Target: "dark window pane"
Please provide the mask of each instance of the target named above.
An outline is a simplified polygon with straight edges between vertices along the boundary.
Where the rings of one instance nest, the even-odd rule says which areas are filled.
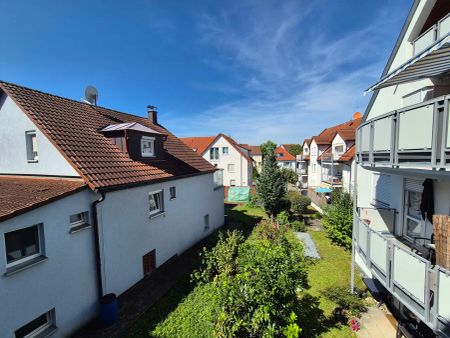
[[[47,314],[43,314],[37,318],[15,331],[15,336],[16,338],[20,338],[24,337],[39,328],[47,324],[48,323]]]
[[[7,259],[7,264],[23,258],[34,255],[39,253],[39,241],[38,226],[31,227],[11,232],[5,234],[6,253]]]

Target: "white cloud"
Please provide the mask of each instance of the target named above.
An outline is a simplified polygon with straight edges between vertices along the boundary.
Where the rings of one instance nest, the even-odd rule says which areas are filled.
[[[241,143],[260,143],[268,139],[281,143],[299,143],[305,138],[319,133],[323,128],[350,119],[355,111],[363,111],[368,101],[362,94],[364,89],[379,76],[386,57],[380,57],[379,50],[383,38],[381,22],[399,19],[388,12],[382,12],[367,26],[341,37],[335,38],[323,31],[326,27],[309,27],[303,22],[310,16],[321,12],[315,11],[311,2],[283,1],[270,6],[261,7],[251,2],[238,9],[245,12],[244,19],[233,9],[215,16],[205,14],[200,17],[199,25],[203,43],[215,49],[218,58],[205,60],[207,64],[231,73],[236,80],[237,88],[224,83],[201,84],[209,89],[224,94],[240,91],[241,97],[225,104],[213,106],[182,121],[167,121],[176,125],[177,134],[181,136],[213,134],[223,132],[234,137]]]

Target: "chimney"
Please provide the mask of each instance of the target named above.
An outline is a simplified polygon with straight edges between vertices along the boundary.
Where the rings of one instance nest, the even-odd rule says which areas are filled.
[[[148,118],[152,124],[157,124],[157,107],[155,106],[149,105],[147,106]]]

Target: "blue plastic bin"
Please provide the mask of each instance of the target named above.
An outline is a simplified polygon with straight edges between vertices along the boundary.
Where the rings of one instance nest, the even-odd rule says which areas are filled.
[[[105,326],[110,326],[117,322],[118,314],[118,303],[116,295],[112,293],[103,296],[100,300],[100,318],[102,322]]]

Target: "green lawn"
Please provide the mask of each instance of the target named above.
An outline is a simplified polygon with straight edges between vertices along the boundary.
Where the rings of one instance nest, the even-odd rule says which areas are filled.
[[[334,320],[332,314],[336,305],[322,296],[321,291],[330,286],[348,286],[350,281],[351,253],[332,244],[324,231],[311,231],[309,232],[316,244],[322,258],[308,267],[308,272],[310,288],[306,291],[305,296],[310,302],[308,308],[302,309],[301,322],[305,328],[302,337],[356,337],[346,325],[342,326]],[[156,328],[169,318],[173,321],[184,316],[193,316],[193,323],[197,322],[199,333],[204,325],[208,325],[208,309],[202,309],[202,304],[198,304],[202,297],[201,290],[195,288],[189,281],[189,276],[185,276],[181,281],[141,317],[129,332],[128,337],[148,337],[150,331]],[[255,224],[267,216],[261,208],[252,208],[245,205],[226,205],[225,212],[229,217],[230,228],[239,228],[245,232],[249,233]],[[360,288],[364,288],[362,281],[359,277],[355,285]],[[187,313],[185,309],[191,309],[197,307],[196,314]],[[192,305],[184,304],[182,303],[192,303]]]

